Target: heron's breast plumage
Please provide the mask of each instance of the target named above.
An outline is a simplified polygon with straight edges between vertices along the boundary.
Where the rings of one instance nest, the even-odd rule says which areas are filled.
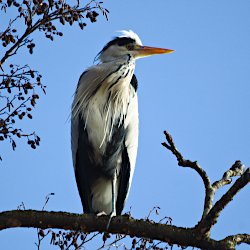
[[[89,138],[93,143],[95,148],[99,148],[100,152],[104,153],[107,143],[111,140],[114,131],[114,127],[124,126],[124,122],[128,111],[128,106],[131,100],[134,96],[135,92],[130,83],[134,71],[126,70],[128,71],[119,75],[122,76],[125,74],[129,74],[125,77],[121,77],[120,79],[107,79],[102,85],[96,93],[90,100],[85,112],[84,113],[84,117],[86,121],[86,127],[89,132]]]
[[[136,94],[134,89],[130,84],[134,71],[135,64],[133,59],[122,63],[117,63],[114,67],[110,67],[108,73],[106,73],[105,77],[99,77],[102,73],[102,65],[97,65],[89,69],[83,76],[82,82],[80,81],[73,106],[73,113],[75,116],[80,115],[84,118],[86,128],[88,132],[89,139],[93,145],[93,147],[99,151],[101,155],[105,153],[106,145],[111,139],[114,131],[114,127],[124,125],[127,123],[125,122],[129,104]],[[91,75],[93,79],[88,79],[91,72],[88,71],[93,71]]]

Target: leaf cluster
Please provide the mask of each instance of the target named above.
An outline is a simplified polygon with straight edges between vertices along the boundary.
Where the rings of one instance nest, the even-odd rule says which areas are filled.
[[[39,91],[46,93],[46,86],[42,81],[42,75],[30,65],[26,64],[22,65],[16,65],[16,57],[22,48],[26,48],[29,54],[33,54],[34,50],[37,46],[33,36],[36,31],[42,32],[47,39],[54,41],[55,36],[59,37],[63,37],[63,32],[59,31],[57,27],[67,24],[71,26],[77,24],[81,30],[87,25],[88,21],[92,23],[97,21],[97,18],[100,12],[107,18],[108,10],[102,7],[103,2],[92,0],[86,3],[78,1],[46,0],[0,0],[0,15],[2,20],[9,20],[5,28],[4,24],[0,24],[0,46],[1,50],[0,59],[0,143],[7,140],[11,143],[13,151],[16,147],[15,139],[20,138],[26,138],[28,144],[34,149],[40,145],[40,139],[35,132],[29,132],[23,131],[21,123],[25,118],[32,119],[33,117],[32,113],[40,96]],[[12,16],[9,18],[10,12]]]

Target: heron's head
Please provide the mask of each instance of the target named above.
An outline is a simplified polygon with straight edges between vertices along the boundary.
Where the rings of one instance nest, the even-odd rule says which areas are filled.
[[[134,58],[136,59],[148,56],[159,54],[165,54],[174,52],[174,50],[145,46],[143,46],[141,41],[137,34],[136,35],[133,31],[129,30],[130,31],[121,31],[121,36],[117,37],[116,37],[105,45],[103,49],[98,53],[97,57],[101,62],[105,62],[117,59],[129,54],[130,55]]]

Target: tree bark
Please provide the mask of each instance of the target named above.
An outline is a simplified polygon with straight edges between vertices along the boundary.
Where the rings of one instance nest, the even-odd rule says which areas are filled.
[[[208,249],[212,250],[219,249],[229,250],[234,249],[236,245],[242,242],[250,243],[250,235],[245,234],[230,236],[222,240],[218,241],[202,235],[198,228],[185,228],[155,223],[145,220],[137,220],[125,215],[112,218],[109,228],[106,229],[109,218],[108,216],[103,216],[99,217],[88,214],[77,214],[62,212],[54,212],[30,210],[14,210],[10,211],[7,211],[0,213],[0,231],[8,228],[25,227],[41,228],[42,229],[54,228],[86,232],[92,232],[96,231],[101,232],[108,232],[114,234],[123,234],[133,236],[131,237],[148,238],[154,240],[159,240],[171,244],[177,244],[183,246],[190,246],[202,249]]]

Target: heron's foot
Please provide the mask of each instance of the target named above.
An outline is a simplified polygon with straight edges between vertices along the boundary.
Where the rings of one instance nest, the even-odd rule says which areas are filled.
[[[103,211],[98,213],[95,215],[99,217],[100,216],[107,216],[107,214]]]

